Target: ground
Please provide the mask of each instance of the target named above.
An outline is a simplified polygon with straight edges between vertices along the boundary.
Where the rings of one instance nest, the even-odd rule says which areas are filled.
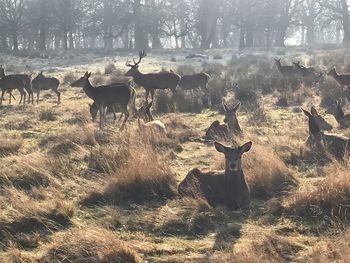
[[[9,104],[6,100],[0,110],[0,171],[0,262],[76,262],[84,258],[89,262],[332,262],[347,262],[346,243],[350,241],[348,219],[344,211],[337,213],[336,208],[349,205],[350,185],[342,182],[349,178],[347,161],[335,161],[320,163],[318,159],[304,160],[301,153],[308,134],[306,117],[300,112],[299,107],[319,106],[322,98],[317,90],[310,88],[301,102],[284,107],[275,106],[280,94],[275,92],[260,96],[260,107],[264,116],[263,120],[255,117],[254,112],[243,106],[238,116],[244,135],[240,142],[253,140],[253,150],[243,156],[244,166],[252,192],[251,212],[247,214],[221,207],[212,208],[203,200],[181,199],[176,194],[176,185],[195,167],[208,170],[223,168],[223,156],[216,152],[212,143],[206,144],[203,138],[206,128],[215,120],[224,120],[217,107],[204,109],[199,113],[166,113],[154,112],[155,118],[163,121],[169,133],[168,138],[149,138],[138,131],[137,121],[129,121],[125,131],[119,131],[120,125],[109,116],[107,127],[102,131],[90,119],[88,108],[90,101],[80,89],[70,87],[69,83],[83,75],[85,71],[92,71],[92,82],[97,84],[115,81],[128,70],[124,62],[136,55],[132,52],[108,54],[82,51],[45,59],[21,58],[3,54],[0,60],[7,72],[38,72],[43,70],[45,75],[60,78],[61,105],[57,105],[56,95],[48,91],[41,94],[40,104],[26,105]],[[201,60],[184,60],[187,51],[159,51],[149,53],[140,67],[142,72],[153,72],[173,69],[185,65],[199,72],[204,65]],[[217,60],[209,59],[204,64],[226,66],[232,57],[249,56],[230,50],[209,51],[210,56],[219,55]],[[273,57],[282,56],[301,59],[305,62],[311,61],[314,55],[303,51],[290,53],[280,54],[270,53],[264,58],[271,62],[271,71],[277,71],[273,66]],[[335,128],[333,132],[349,136],[350,129],[338,129],[335,119],[320,108],[320,112]],[[108,260],[108,255],[123,249],[133,258]],[[109,235],[124,243],[114,250],[109,252]],[[328,186],[329,194],[339,190],[339,200],[322,198]],[[142,89],[138,89],[138,105],[142,104]],[[94,240],[98,240],[100,253],[90,248],[95,246]],[[266,53],[256,51],[252,56],[258,58]],[[320,58],[325,51],[315,52]],[[231,91],[226,95],[229,100],[233,95]],[[72,248],[63,248],[66,241]]]

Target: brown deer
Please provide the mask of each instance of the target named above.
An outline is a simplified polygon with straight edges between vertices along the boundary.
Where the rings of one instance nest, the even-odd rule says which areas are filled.
[[[315,107],[313,106],[311,106],[311,114],[314,116],[315,120],[320,128],[321,131],[331,131],[333,128],[333,126],[326,121],[321,115],[319,115]]]
[[[130,86],[131,92],[131,97],[128,105],[129,111],[132,117],[133,116],[137,115],[138,112],[136,108],[136,92],[135,88],[131,87]],[[97,116],[98,111],[99,113],[99,108],[95,101],[91,104],[89,104],[90,115],[91,115],[93,121],[95,121]],[[118,120],[117,119],[116,112],[117,112],[121,109],[117,108],[119,107],[119,104],[115,105],[114,105],[107,108],[107,113],[110,112],[112,112],[114,116],[114,121]],[[124,85],[122,84],[124,83],[114,83],[107,86],[117,86],[120,84]],[[118,121],[118,122],[122,119],[123,115],[123,112],[122,112]]]
[[[300,61],[296,62],[293,62],[293,64],[295,68],[298,72],[299,74],[305,81],[310,83],[310,86],[313,82],[317,83],[322,75],[322,74],[317,72],[315,68],[311,67],[306,67],[302,65],[300,65]]]
[[[112,86],[111,85],[95,87],[92,86],[89,80],[91,73],[86,72],[83,77],[72,83],[71,82],[71,87],[82,87],[86,95],[90,98],[97,104],[99,108],[100,120],[100,128],[102,129],[105,120],[107,108],[113,106],[118,105],[121,111],[125,117],[121,129],[123,129],[129,116],[128,105],[131,99],[132,95],[132,91],[130,86],[124,83],[119,83]]]
[[[205,92],[207,92],[207,85],[211,78],[209,74],[203,72],[201,73],[194,74],[190,75],[187,75],[181,76],[181,79],[179,83],[179,87],[180,87],[184,90],[190,90],[201,89]]]
[[[331,108],[326,111],[326,113],[331,114],[333,115],[340,126],[340,128],[349,128],[350,126],[350,114],[345,114],[342,108],[342,100],[336,100],[334,104]]]
[[[12,75],[7,75],[10,76],[20,78],[24,83],[24,88],[28,94],[28,105],[31,101],[33,104],[33,93],[31,85],[31,76],[29,76],[25,74],[10,74]],[[3,67],[1,64],[0,69],[0,78],[4,77],[5,76],[5,72]]]
[[[11,98],[14,98],[13,94],[12,96],[12,91],[16,89],[20,92],[21,96],[21,98],[19,104],[21,104],[23,100],[23,104],[25,104],[26,96],[26,94],[24,90],[25,83],[23,82],[21,78],[16,77],[12,76],[6,76],[3,74],[1,78],[0,76],[0,87],[2,90],[2,92],[0,102],[0,106],[2,103],[3,99],[6,92],[9,93],[10,97],[9,100],[9,104],[11,104]]]
[[[147,103],[140,108],[137,112],[138,118],[142,119],[143,120],[147,123],[148,122],[154,121],[154,120],[153,116],[151,112],[151,108],[153,104],[153,101],[149,102],[151,103]]]
[[[345,155],[349,153],[350,147],[350,142],[349,138],[333,134],[322,132],[318,124],[314,115],[306,110],[302,109],[304,113],[308,118],[309,132],[309,136],[306,142],[306,146],[315,151],[319,153],[324,154],[328,152],[337,158],[340,159],[344,158]]]
[[[154,96],[155,90],[159,89],[163,90],[166,89],[170,89],[175,97],[176,93],[176,89],[180,80],[180,76],[178,74],[171,72],[166,72],[154,73],[144,74],[139,71],[139,65],[143,58],[147,56],[144,51],[139,51],[139,60],[137,63],[134,59],[134,64],[126,63],[126,66],[130,67],[130,70],[124,75],[127,76],[133,77],[134,82],[138,85],[143,87],[146,91],[146,101],[148,101],[149,92],[151,95],[152,101],[154,100]]]
[[[288,78],[293,78],[297,76],[299,76],[299,72],[296,70],[294,66],[288,66],[290,65],[284,66],[281,63],[281,58],[279,59],[275,59],[275,63],[279,72],[285,77]]]
[[[41,72],[33,79],[32,84],[32,90],[37,93],[37,103],[39,103],[39,98],[41,89],[42,90],[50,90],[50,89],[55,93],[57,94],[58,99],[57,104],[60,104],[60,93],[58,90],[59,85],[60,83],[58,79],[57,78],[49,77],[45,77],[43,74],[43,72]]]
[[[226,105],[227,104],[223,102],[223,107],[225,116],[223,125],[218,121],[214,121],[207,130],[206,132],[205,139],[207,141],[211,141],[221,139],[231,140],[233,136],[242,134],[242,131],[239,124],[237,116],[237,113],[240,107],[241,103],[239,102],[232,107],[231,108]]]
[[[210,205],[214,206],[221,205],[225,205],[232,209],[238,209],[245,210],[249,209],[250,199],[250,191],[245,179],[245,178],[242,168],[241,159],[243,154],[251,149],[252,142],[248,142],[241,146],[236,148],[224,146],[223,144],[216,142],[214,144],[217,151],[223,153],[225,156],[225,172],[215,172],[211,171],[207,172],[203,172],[196,168],[190,171],[182,182],[178,185],[178,191],[181,196],[186,196],[194,198],[201,198],[207,200]]]
[[[350,86],[350,73],[344,74],[338,74],[335,67],[329,71],[328,75],[334,78],[337,83],[343,88]]]

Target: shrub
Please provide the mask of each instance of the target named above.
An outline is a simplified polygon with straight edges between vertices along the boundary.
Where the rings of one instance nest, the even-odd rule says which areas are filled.
[[[6,135],[2,134],[0,140],[0,156],[2,155],[6,155],[11,154],[16,152],[22,147],[23,143],[23,138],[21,137],[9,137]]]
[[[195,67],[188,65],[181,65],[177,67],[177,72],[180,76],[194,74],[196,72]]]
[[[87,229],[74,229],[58,237],[53,243],[49,245],[45,255],[41,257],[40,262],[46,263],[77,262],[104,263],[118,263],[127,262],[134,263],[141,262],[141,259],[138,253],[129,247],[128,244],[116,238],[114,234],[104,229],[90,227]]]
[[[319,88],[321,92],[321,98],[322,98],[321,102],[321,106],[326,107],[331,106],[335,101],[336,100],[340,98],[344,98],[348,97],[348,92],[345,92],[337,83],[337,82],[329,78],[326,79],[326,80],[320,83],[320,87]]]
[[[47,109],[49,108],[45,109],[44,109],[40,111],[39,116],[40,121],[56,121],[57,119],[57,112],[51,109]]]
[[[64,84],[68,85],[77,80],[77,78],[75,74],[71,72],[69,72],[65,74],[63,78],[63,84]]]
[[[111,63],[110,63],[106,65],[105,68],[104,73],[105,71],[105,75],[109,75],[113,73],[116,69],[116,68],[115,64]]]

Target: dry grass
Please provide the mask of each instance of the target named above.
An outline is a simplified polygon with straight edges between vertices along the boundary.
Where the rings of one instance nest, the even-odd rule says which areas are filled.
[[[42,110],[41,110],[39,114],[39,117],[40,121],[56,121],[57,119],[57,113],[56,111],[52,109],[47,108]]]
[[[24,142],[22,137],[16,136],[14,136],[10,137],[4,134],[1,134],[0,137],[0,156],[2,156],[15,153],[18,152],[23,145]]]
[[[89,227],[85,229],[74,229],[57,237],[49,246],[44,256],[40,257],[40,262],[47,263],[89,262],[90,263],[122,263],[127,262],[134,263],[141,262],[140,256],[124,242],[116,238],[114,234],[106,230],[98,228]]]

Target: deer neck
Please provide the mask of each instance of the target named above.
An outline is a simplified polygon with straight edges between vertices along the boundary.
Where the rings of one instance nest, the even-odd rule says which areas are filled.
[[[235,133],[240,133],[241,131],[241,130],[240,126],[236,117],[232,118],[229,118],[227,122],[228,127],[230,132]]]
[[[142,73],[137,69],[133,75],[133,79],[135,83],[141,86],[144,84],[143,81],[145,74]]]
[[[89,80],[87,80],[86,84],[82,87],[86,95],[90,98],[94,100],[94,88],[91,84]]]
[[[342,109],[340,108],[342,107],[337,107],[335,117],[337,121],[340,121],[344,116],[345,115]]]

